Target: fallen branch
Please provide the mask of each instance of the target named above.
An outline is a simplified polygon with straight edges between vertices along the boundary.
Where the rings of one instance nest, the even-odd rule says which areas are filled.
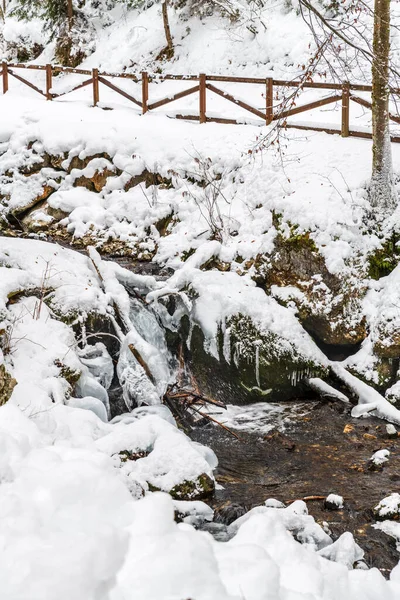
[[[154,376],[153,376],[149,367],[137,349],[133,344],[128,344],[129,349],[137,361],[144,370],[146,374],[146,375],[155,386],[156,382]]]
[[[206,413],[205,413],[195,408],[197,407],[192,407],[195,411],[203,417],[215,423],[225,430],[237,439],[243,443],[243,439],[238,435],[219,421],[212,417]]]
[[[312,501],[316,501],[325,500],[326,498],[326,496],[318,495],[309,495],[311,496],[306,496],[301,498],[293,499],[285,501],[285,504],[291,504],[296,501],[305,501],[303,502]]]

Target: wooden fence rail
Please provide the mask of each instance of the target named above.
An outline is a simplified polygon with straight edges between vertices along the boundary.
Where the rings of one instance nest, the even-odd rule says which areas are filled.
[[[196,75],[156,75],[143,72],[139,75],[127,73],[101,72],[96,68],[89,70],[50,65],[10,64],[3,61],[0,73],[2,77],[3,93],[8,93],[10,77],[14,78],[50,101],[88,86],[92,86],[94,107],[100,103],[100,83],[139,107],[143,114],[193,94],[199,94],[199,116],[176,114],[177,119],[196,120],[202,123],[210,122],[240,124],[238,120],[207,116],[207,90],[227,101],[232,103],[261,120],[263,124],[268,125],[275,121],[280,125],[305,130],[322,131],[332,134],[339,134],[343,137],[351,137],[372,138],[371,132],[354,131],[350,130],[350,100],[371,111],[372,107],[370,102],[354,94],[354,92],[372,92],[371,85],[352,84],[346,81],[342,84],[330,83],[276,80],[272,78],[254,78],[209,75],[204,74]],[[288,117],[302,113],[341,101],[341,128],[337,129],[325,126],[303,125],[286,121]],[[255,107],[214,85],[214,83],[231,83],[264,85],[265,108]],[[292,92],[292,99],[286,104],[274,105],[274,91],[280,88],[296,88],[307,89],[326,90],[334,93],[327,97],[299,106],[295,106],[295,98]],[[196,85],[153,102],[149,102],[149,83],[154,82],[158,83],[164,81],[196,82]],[[66,92],[56,93],[52,91],[54,76],[60,73],[81,75],[90,77]],[[45,71],[45,90],[41,89],[25,78],[15,72],[19,69],[27,71],[31,70]],[[111,78],[128,80],[141,84],[141,98],[137,98],[110,81]],[[400,125],[400,115],[389,114],[390,119]],[[391,135],[392,142],[400,142],[400,136]],[[391,89],[393,95],[400,95],[400,89]]]

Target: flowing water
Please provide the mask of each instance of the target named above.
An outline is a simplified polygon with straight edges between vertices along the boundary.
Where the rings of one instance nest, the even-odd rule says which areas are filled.
[[[309,512],[321,524],[325,522],[334,539],[345,531],[350,531],[366,553],[365,559],[368,565],[378,567],[386,575],[398,562],[400,557],[391,538],[372,527],[374,520],[372,509],[384,496],[399,490],[400,474],[397,467],[400,456],[400,442],[387,438],[384,422],[372,418],[358,420],[350,418],[350,409],[340,403],[314,401],[290,402],[282,404],[258,404],[245,407],[229,406],[226,415],[220,414],[216,417],[240,436],[240,441],[219,426],[211,425],[192,431],[192,438],[211,447],[220,459],[215,478],[219,484],[211,503],[216,512],[215,520],[227,524],[254,506],[262,504],[267,498],[275,498],[286,503],[299,499],[314,497],[306,501]],[[383,448],[391,450],[390,459],[381,472],[368,471],[368,461],[374,452]],[[326,509],[323,500],[330,492],[344,496],[344,509],[336,511]]]

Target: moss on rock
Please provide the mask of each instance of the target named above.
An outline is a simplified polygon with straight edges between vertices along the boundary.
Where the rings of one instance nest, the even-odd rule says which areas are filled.
[[[368,274],[372,279],[377,280],[390,274],[398,264],[400,259],[400,248],[398,235],[393,234],[391,238],[383,243],[381,247],[369,256],[368,261]]]
[[[175,486],[169,492],[172,497],[177,500],[197,500],[206,498],[214,492],[215,484],[212,478],[204,472],[195,480],[186,480],[182,483]]]
[[[225,325],[229,331],[229,352],[224,345],[224,336],[220,330],[218,343],[219,357],[218,359],[206,351],[204,345],[205,340],[202,330],[197,326],[192,327],[189,350],[186,359],[202,393],[228,403],[244,404],[257,401],[278,400],[287,400],[307,394],[309,389],[301,383],[303,378],[314,376],[323,377],[327,374],[325,368],[302,356],[290,342],[272,333],[261,332],[249,318],[238,315]],[[189,336],[190,326],[187,316],[181,323],[181,337],[186,340]]]
[[[11,396],[14,388],[17,383],[15,379],[7,372],[4,363],[0,367],[0,406],[6,404]]]

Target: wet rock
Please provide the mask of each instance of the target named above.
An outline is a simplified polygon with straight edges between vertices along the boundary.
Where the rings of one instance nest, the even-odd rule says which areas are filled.
[[[192,326],[190,338],[190,326],[186,316],[181,323],[181,339],[190,339],[190,350],[187,354],[187,361],[200,388],[205,395],[218,399],[226,403],[231,403],[233,397],[238,405],[258,401],[267,401],[273,398],[275,402],[304,396],[309,393],[306,385],[301,380],[312,376],[321,377],[327,376],[324,367],[306,358],[290,344],[282,344],[280,339],[276,334],[261,332],[249,318],[238,315],[230,320],[226,325],[230,330],[230,361],[227,360],[222,332],[219,337],[219,361],[205,350],[203,331],[196,325]],[[240,353],[235,354],[235,348],[240,346]],[[257,345],[258,361],[256,357],[256,347]]]
[[[224,504],[216,508],[214,514],[214,522],[222,524],[228,526],[242,516],[248,512],[249,507],[242,505],[238,503],[228,501]]]
[[[212,478],[204,472],[195,481],[186,481],[173,487],[169,492],[172,497],[177,500],[194,500],[206,498],[214,492],[215,484]]]
[[[398,437],[398,433],[394,425],[391,424],[387,424],[386,427],[386,433],[388,438],[390,439],[394,439]]]
[[[354,431],[355,428],[354,425],[350,424],[346,424],[343,430],[344,435],[345,434],[348,434]]]
[[[376,520],[400,520],[400,493],[393,493],[380,501],[377,506],[375,506],[373,510]]]
[[[289,452],[294,452],[296,446],[293,440],[284,434],[278,431],[275,431],[263,437],[263,439],[271,443],[275,443],[280,444],[283,448]]]
[[[327,496],[327,497],[324,502],[324,508],[328,510],[334,511],[343,509],[344,505],[343,497],[332,493]]]
[[[10,398],[14,388],[17,383],[15,379],[7,372],[4,363],[0,367],[0,406],[5,405]]]
[[[369,461],[368,460],[367,469],[370,471],[382,471],[385,463],[389,460],[390,451],[386,449],[382,449],[374,453]]]

